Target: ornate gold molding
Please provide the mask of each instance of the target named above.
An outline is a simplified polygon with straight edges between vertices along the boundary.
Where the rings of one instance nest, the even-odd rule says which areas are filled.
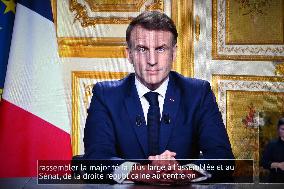
[[[57,4],[57,0],[51,0],[51,7],[52,11],[51,9],[52,12],[53,20],[55,28],[56,31],[57,31]],[[56,37],[57,35],[57,33],[58,32],[56,32]],[[58,40],[58,37],[57,38]]]
[[[135,0],[131,2],[129,1],[122,3],[120,3],[124,1],[118,1],[114,3],[116,4],[111,4],[107,3],[103,4],[97,4],[92,0],[84,0],[86,1],[93,12],[139,12],[142,6],[147,0]],[[154,0],[154,1],[152,4],[148,5],[146,5],[146,10],[150,11],[157,10],[163,11],[164,9],[164,4],[163,0]]]
[[[151,11],[158,10],[163,12],[164,10],[164,1],[162,0],[155,0],[154,3],[150,4],[151,5],[146,6],[146,10],[149,11]]]
[[[80,22],[82,27],[94,26],[97,24],[127,24],[134,18],[130,17],[109,17],[105,18],[101,17],[92,17],[88,16],[87,7],[83,5],[76,0],[69,0],[69,7],[70,11],[75,13],[75,15],[74,22],[79,21]],[[137,1],[133,4],[129,4],[131,5],[127,6],[124,4],[114,3],[116,4],[99,5],[94,2],[95,1],[86,0],[86,1],[89,5],[90,6],[92,11],[113,12],[139,12],[142,6],[146,1],[144,0]],[[146,6],[146,10],[159,10],[163,11],[164,10],[163,5],[163,1],[159,0],[155,0],[153,4]]]
[[[59,50],[59,55],[62,57],[84,57],[109,58],[124,58],[126,57],[125,52],[125,39],[123,38],[58,38]]]
[[[221,81],[227,80],[240,81],[254,81],[271,82],[284,82],[284,77],[274,76],[258,76],[240,75],[227,75],[213,74],[212,77],[212,89],[216,97],[217,100],[218,98],[218,82]]]
[[[227,25],[225,23],[229,20],[220,16],[226,11],[226,7],[224,8],[225,4],[229,2],[222,0],[212,0],[212,58],[220,60],[260,60],[275,61],[279,61],[284,60],[284,56],[282,55],[284,51],[284,46],[279,44],[265,45],[237,45],[231,45],[226,43]],[[222,25],[225,32],[224,33],[218,33],[218,24]],[[222,12],[222,14],[218,11],[219,8]],[[220,36],[218,39],[218,34]],[[217,18],[220,17],[220,20]]]
[[[84,93],[83,100],[85,109],[87,109],[90,102],[89,103],[89,98],[93,97],[92,96],[92,91],[94,84],[86,84],[84,81],[83,83]]]
[[[212,0],[212,58],[215,59],[219,59],[219,57],[217,51],[217,0]]]
[[[113,3],[107,3],[109,2],[97,4],[94,0],[84,0],[86,1],[93,12],[137,12],[141,9],[142,5],[148,0],[144,0],[124,1],[115,1],[115,3],[114,5],[112,0],[111,2]]]
[[[80,102],[79,98],[80,90],[79,92],[80,83],[79,85],[80,79],[92,79],[107,80],[120,79],[124,77],[129,73],[125,72],[108,72],[86,71],[73,71],[72,74],[72,134],[71,132],[72,138],[71,136],[72,144],[72,152],[73,156],[75,155],[79,155],[80,151],[80,140],[82,140],[80,136],[80,127],[81,129],[80,117],[82,109],[80,109]],[[85,86],[83,101],[87,99],[84,99],[89,96],[91,92],[90,86]]]
[[[276,73],[276,75],[280,75],[284,76],[284,63],[283,63],[276,65],[275,75]]]
[[[199,41],[200,31],[200,19],[198,15],[195,17],[195,35],[196,41]]]
[[[193,0],[183,1],[173,0],[172,3],[172,18],[176,24],[179,37],[178,38],[178,48],[177,57],[176,61],[173,66],[173,69],[178,72],[185,76],[191,77],[194,76],[194,45],[193,47],[194,42],[193,38],[194,32],[193,27],[194,29],[193,16]]]
[[[99,17],[95,18],[89,17],[88,14],[86,6],[81,4],[76,1],[78,0],[69,0],[69,7],[70,11],[75,13],[74,23],[75,21],[79,21],[80,22],[82,27],[94,26],[97,24],[128,24],[131,20],[133,18],[127,17],[129,18],[110,17],[106,18]]]

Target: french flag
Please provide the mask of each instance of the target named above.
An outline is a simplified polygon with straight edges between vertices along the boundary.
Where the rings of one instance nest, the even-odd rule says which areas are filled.
[[[65,92],[63,82],[62,64],[58,54],[55,28],[52,15],[50,0],[18,0],[16,8],[16,12],[11,45],[7,70],[2,101],[0,103],[0,177],[23,177],[36,176],[37,170],[37,160],[70,160],[72,156],[70,132],[70,121],[68,115],[68,109],[65,97]]]

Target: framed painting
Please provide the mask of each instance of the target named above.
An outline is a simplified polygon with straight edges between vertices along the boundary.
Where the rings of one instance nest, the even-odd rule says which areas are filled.
[[[228,60],[263,60],[276,61],[284,60],[284,1],[280,0],[268,0],[264,1],[258,0],[249,0],[245,1],[241,0],[212,0],[212,55],[213,59]]]

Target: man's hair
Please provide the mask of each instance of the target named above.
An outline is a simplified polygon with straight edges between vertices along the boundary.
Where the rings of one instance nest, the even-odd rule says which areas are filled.
[[[284,125],[284,117],[282,118],[280,118],[278,122],[277,128],[278,130],[280,126],[283,125]]]
[[[173,44],[174,46],[177,42],[178,33],[177,32],[176,27],[172,19],[167,16],[166,14],[156,11],[145,11],[132,20],[128,27],[126,31],[126,38],[127,44],[130,48],[131,47],[131,43],[130,39],[131,37],[131,33],[134,28],[134,27],[139,26],[148,30],[157,30],[168,31],[172,33],[173,35]]]

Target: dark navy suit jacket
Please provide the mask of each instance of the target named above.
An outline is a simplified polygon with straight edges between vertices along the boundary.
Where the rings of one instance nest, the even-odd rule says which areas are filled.
[[[216,101],[209,84],[207,81],[184,77],[176,72],[170,72],[168,85],[165,98],[162,116],[167,116],[167,120],[162,119],[160,129],[160,153],[168,150],[176,152],[176,159],[193,159],[198,158],[202,150],[203,158],[214,159],[232,159],[234,158],[225,128]],[[127,159],[148,159],[147,128],[141,104],[135,84],[135,74],[131,74],[124,79],[117,81],[110,81],[97,83],[93,90],[93,95],[88,114],[84,131],[85,159],[114,159],[118,158]]]

